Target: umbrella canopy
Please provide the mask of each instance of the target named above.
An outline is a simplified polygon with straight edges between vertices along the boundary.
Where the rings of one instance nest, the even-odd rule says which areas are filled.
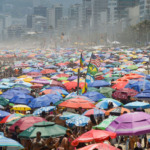
[[[101,116],[105,114],[105,111],[103,110],[99,110],[101,109],[93,108],[95,109],[90,109],[84,112],[83,115],[89,117],[92,115],[97,116]]]
[[[65,114],[67,113],[63,113],[63,115],[59,117],[61,120],[67,120],[72,118],[76,116],[81,116],[79,114],[69,113]]]
[[[6,123],[11,121],[17,119],[21,118],[23,115],[14,113],[15,114],[11,114],[7,116],[0,121],[0,123]]]
[[[5,111],[0,110],[0,119],[1,119],[9,115],[11,114]]]
[[[44,74],[49,74],[57,72],[55,71],[57,70],[48,69],[44,69],[46,70],[42,70],[41,73]]]
[[[116,133],[111,132],[103,130],[95,130],[93,129],[83,134],[76,139],[71,143],[73,146],[76,146],[80,143],[93,142],[91,141],[100,142],[110,139],[109,138],[113,139],[116,138]]]
[[[66,120],[66,125],[70,127],[77,126],[78,127],[87,125],[90,120],[90,118],[82,115],[77,115],[75,116],[70,119]]]
[[[126,88],[122,88],[124,89],[120,89],[116,91],[112,94],[112,96],[114,99],[127,100],[128,100],[128,96],[133,97],[139,93],[136,91],[137,90]]]
[[[46,107],[42,107],[34,111],[33,115],[41,115],[43,111],[47,113],[52,111],[57,107],[53,106],[50,106]]]
[[[12,139],[2,136],[0,136],[0,147],[10,147],[14,148],[15,146],[16,149],[19,148],[23,149],[24,147],[18,142]]]
[[[15,131],[15,126],[19,126],[20,127],[20,131],[23,131],[32,126],[33,126],[33,124],[44,121],[47,121],[43,118],[39,117],[30,116],[28,117],[24,117],[15,122],[10,128],[11,131]]]
[[[6,99],[2,97],[0,97],[0,105],[5,106],[9,104],[9,100]]]
[[[103,87],[110,86],[110,83],[107,82],[103,80],[95,80],[94,82],[90,83],[89,83],[88,87]]]
[[[61,107],[74,108],[76,109],[80,107],[84,109],[90,109],[95,107],[95,105],[89,101],[87,100],[85,100],[81,98],[71,98],[73,99],[69,99],[65,101],[58,105]]]
[[[109,103],[110,101],[113,105],[113,107],[117,107],[122,105],[123,104],[118,101],[110,98],[103,98],[105,99],[101,99],[103,100],[99,102],[96,104],[96,108],[97,107],[101,109],[108,109]]]
[[[101,150],[119,150],[119,149],[115,147],[108,144],[102,143],[95,143],[97,144],[92,144],[79,149],[77,150],[92,150],[96,149]]]
[[[29,107],[33,108],[37,108],[49,106],[51,102],[54,104],[62,99],[63,98],[59,95],[51,94],[46,94],[48,95],[44,95],[40,97],[36,98],[33,100],[32,101],[29,105]]]
[[[16,111],[27,111],[31,110],[31,108],[25,105],[14,105],[12,109]]]
[[[11,103],[20,104],[25,104],[26,105],[31,102],[34,98],[32,96],[25,94],[21,93],[23,94],[19,94],[15,96],[11,99],[10,100],[9,102]]]
[[[140,108],[145,109],[150,108],[150,104],[148,103],[136,101],[134,102],[129,103],[123,106],[126,108],[131,109],[136,108]]]
[[[150,133],[150,115],[146,113],[142,112],[135,112],[133,113],[128,113],[120,116],[113,121],[106,129],[107,131],[111,131],[117,133],[118,137],[120,135],[126,135],[130,136],[137,135],[141,135],[145,134]]]
[[[104,95],[98,92],[88,92],[82,95],[85,96],[96,102],[103,98],[106,98]]]
[[[112,92],[115,90],[113,88],[107,87],[101,87],[99,91],[100,91],[100,93],[104,95],[104,96],[108,98],[112,98]]]
[[[118,108],[113,108],[105,112],[106,115],[109,116],[107,115],[112,115],[119,116],[125,113],[130,113],[130,110],[127,109],[122,107],[116,107]]]
[[[39,130],[42,134],[41,135],[42,138],[57,137],[64,136],[66,133],[66,129],[68,129],[64,127],[56,124],[52,122],[48,122],[42,121],[44,122],[40,122],[36,123],[31,127],[27,129],[21,133],[19,135],[20,138],[35,138],[36,136],[36,134]]]
[[[115,120],[117,117],[118,116],[108,116],[110,117],[104,120],[98,125],[92,127],[93,129],[97,129],[104,130],[109,126],[111,122]]]

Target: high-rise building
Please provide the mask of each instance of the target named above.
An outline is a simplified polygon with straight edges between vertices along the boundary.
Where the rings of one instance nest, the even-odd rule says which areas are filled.
[[[128,13],[126,8],[131,7],[133,7],[137,5],[138,3],[139,5],[139,0],[118,0],[117,10],[118,16],[119,19],[127,17]]]
[[[150,0],[140,0],[140,19],[141,21],[146,20],[150,20]]]
[[[41,16],[46,17],[47,15],[47,7],[37,6],[39,7],[34,7],[34,15],[39,16]]]

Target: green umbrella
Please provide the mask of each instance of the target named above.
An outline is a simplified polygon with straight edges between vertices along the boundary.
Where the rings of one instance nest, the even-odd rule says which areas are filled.
[[[103,75],[103,73],[101,72],[99,72],[94,75],[96,76]]]
[[[92,87],[88,87],[87,92],[99,92],[99,89]]]
[[[61,77],[56,80],[61,81],[65,80],[63,81],[65,81],[69,78],[65,77]]]
[[[111,122],[115,120],[117,117],[118,116],[110,116],[110,117],[104,120],[98,125],[91,127],[94,129],[99,129],[104,130],[109,126]]]
[[[5,106],[9,104],[9,100],[2,97],[0,97],[0,105]]]
[[[126,67],[131,70],[137,70],[138,68],[139,67],[135,65],[131,65],[131,66]]]
[[[42,138],[57,137],[64,136],[66,133],[66,129],[68,129],[64,127],[56,124],[52,122],[48,122],[45,121],[36,123],[31,127],[27,129],[21,133],[19,135],[20,138],[35,138],[36,136],[36,134],[39,130],[42,134],[41,135]]]
[[[17,118],[19,119],[15,119],[7,123],[6,122],[6,126],[11,126],[17,121],[22,118]]]
[[[115,91],[113,88],[107,87],[101,87],[100,89],[100,93],[104,95],[104,96],[108,98],[112,98],[112,92]]]
[[[114,81],[118,79],[119,78],[121,77],[106,77],[104,80],[108,82],[110,82],[113,78]]]

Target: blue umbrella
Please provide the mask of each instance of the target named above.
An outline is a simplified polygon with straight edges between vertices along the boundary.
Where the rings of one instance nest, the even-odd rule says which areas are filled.
[[[71,113],[72,114],[63,115],[59,117],[61,120],[67,120],[72,118],[76,116],[81,116],[79,114],[75,114]]]
[[[0,136],[0,147],[12,147],[12,148],[16,147],[17,150],[17,147],[23,149],[24,147],[18,142],[12,139],[2,136]]]
[[[99,102],[96,104],[96,108],[97,107],[101,109],[108,109],[108,106],[109,102],[112,102],[114,107],[117,107],[122,105],[122,103],[120,103],[120,102],[110,98],[103,98],[105,99],[101,99],[103,100]]]
[[[77,96],[77,93],[75,92],[73,92],[69,94],[66,96],[66,98],[73,97]]]
[[[88,92],[82,95],[85,96],[96,102],[103,98],[106,98],[104,95],[98,92]]]
[[[0,119],[1,119],[9,115],[11,113],[9,113],[5,111],[0,110]]]
[[[70,127],[77,126],[77,127],[82,126],[86,126],[90,120],[90,118],[82,115],[78,116],[76,116],[70,119],[66,120],[66,125]]]
[[[33,115],[37,116],[35,115],[41,115],[43,111],[47,113],[52,111],[57,107],[53,106],[48,106],[46,107],[42,107],[34,111]]]
[[[143,92],[138,94],[134,97],[141,99],[139,98],[148,98],[146,99],[150,98],[150,93],[147,93]]]
[[[95,109],[90,109],[84,112],[82,115],[90,117],[88,116],[93,115],[97,117],[97,116],[101,116],[105,114],[104,111],[103,111],[99,109],[93,108]],[[93,112],[94,112],[94,113],[93,114]]]
[[[11,86],[5,85],[0,84],[0,89],[9,89],[10,87]]]
[[[11,99],[10,100],[9,102],[12,103],[19,104],[23,104],[28,105],[34,98],[31,96],[23,93],[19,93],[19,94],[15,96]]]
[[[133,89],[139,92],[141,92],[142,89],[150,89],[150,81],[146,80],[142,79],[144,80],[141,79],[140,81],[134,80],[130,80],[130,82],[124,87],[127,88]]]
[[[88,87],[103,87],[110,86],[110,83],[107,82],[103,80],[96,80],[93,82],[88,84]]]
[[[15,87],[11,89],[9,90],[12,91],[14,90],[17,91],[28,94],[31,92],[27,89],[22,87]]]
[[[42,107],[49,106],[51,102],[54,104],[62,99],[62,97],[58,95],[52,94],[46,94],[48,95],[44,95],[40,97],[33,99],[32,101],[28,106],[32,108],[38,108]]]
[[[142,102],[136,101],[134,102],[129,103],[123,106],[126,108],[131,109],[136,108],[140,108],[145,109],[150,108],[150,104]]]

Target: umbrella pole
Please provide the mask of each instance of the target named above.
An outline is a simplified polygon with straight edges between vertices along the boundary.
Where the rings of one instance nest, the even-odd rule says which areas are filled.
[[[77,95],[79,95],[79,88],[80,76],[80,69],[78,69],[78,77],[77,90]]]

